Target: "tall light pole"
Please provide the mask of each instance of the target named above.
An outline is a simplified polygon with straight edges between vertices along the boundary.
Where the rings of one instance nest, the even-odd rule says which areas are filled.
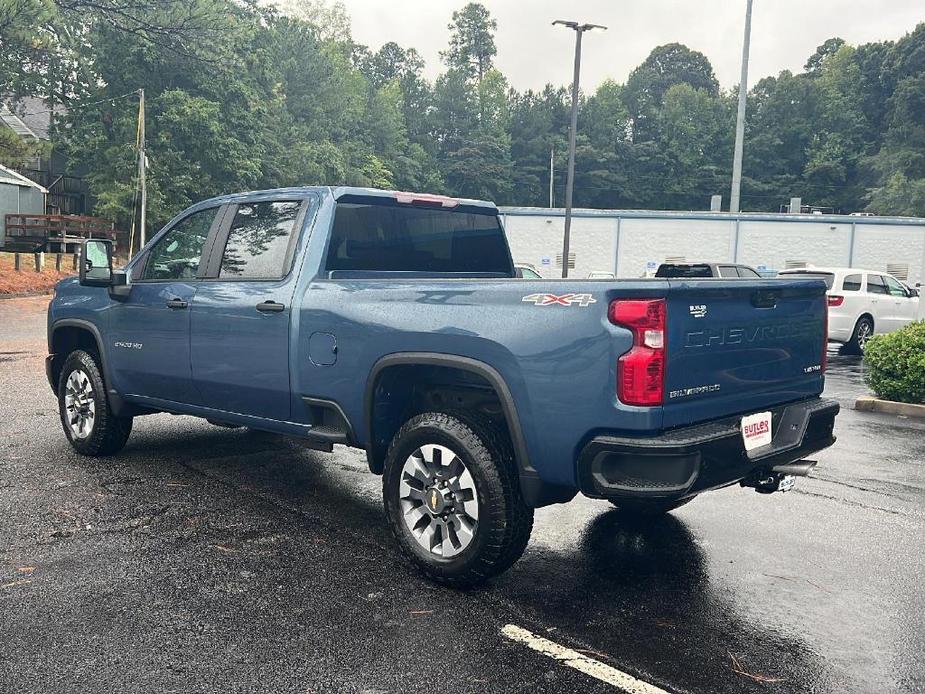
[[[144,89],[139,89],[139,107],[138,140],[139,150],[138,173],[140,189],[140,214],[139,229],[140,233],[139,250],[144,247],[146,240],[146,221],[147,205],[146,172],[147,165],[146,156],[146,141],[145,122],[146,118],[145,109],[145,96]]]
[[[736,213],[740,212],[740,195],[742,170],[747,92],[748,70],[750,43],[752,8],[753,0],[747,0],[744,40],[738,103],[737,119],[732,181],[730,199],[730,213]]]
[[[577,121],[579,100],[579,84],[582,36],[584,32],[594,29],[601,29],[606,30],[606,26],[591,24],[580,24],[574,21],[556,20],[552,25],[561,25],[576,31],[576,37],[572,91],[571,123],[569,133],[569,148],[565,206],[565,221],[563,241],[562,266],[562,278],[568,278],[568,266],[573,193]]]

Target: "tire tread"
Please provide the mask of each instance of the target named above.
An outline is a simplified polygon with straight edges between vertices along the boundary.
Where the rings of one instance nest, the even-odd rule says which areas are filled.
[[[512,448],[508,438],[487,420],[472,414],[454,412],[427,412],[411,418],[397,432],[388,449],[383,486],[388,520],[394,535],[398,538],[403,554],[419,567],[423,573],[436,582],[460,588],[476,585],[510,568],[522,555],[528,543],[533,524],[533,509],[526,506],[521,497]],[[488,518],[480,514],[479,523],[491,533],[477,556],[459,571],[450,570],[444,565],[426,563],[408,546],[399,515],[390,512],[389,489],[389,466],[400,465],[404,462],[396,459],[396,451],[413,432],[426,427],[436,428],[458,439],[466,448],[469,455],[477,461],[486,484],[480,492],[482,499],[482,513],[489,513]],[[497,496],[500,503],[485,504],[492,496]]]
[[[62,368],[58,385],[59,415],[67,437],[72,446],[78,453],[94,457],[109,456],[119,452],[125,445],[131,433],[133,421],[132,417],[118,417],[111,410],[106,393],[105,382],[98,364],[98,356],[84,350],[76,350],[69,354]],[[64,391],[67,377],[78,367],[85,371],[90,378],[96,399],[96,410],[92,434],[86,439],[72,439],[66,419],[64,407]]]

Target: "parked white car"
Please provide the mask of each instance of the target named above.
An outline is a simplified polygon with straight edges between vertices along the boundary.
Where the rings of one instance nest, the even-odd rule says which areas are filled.
[[[884,272],[849,268],[833,268],[811,267],[807,268],[780,271],[779,277],[797,275],[818,277],[826,281],[829,310],[829,340],[845,344],[847,349],[854,353],[862,353],[869,338],[875,334],[892,332],[918,319],[920,298],[895,277]]]

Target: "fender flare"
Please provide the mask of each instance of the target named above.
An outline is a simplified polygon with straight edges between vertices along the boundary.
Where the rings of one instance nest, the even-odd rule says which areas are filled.
[[[76,318],[63,318],[57,320],[50,326],[48,334],[48,349],[50,354],[54,354],[52,348],[55,333],[58,329],[66,327],[73,327],[85,330],[92,335],[97,345],[97,350],[106,387],[106,391],[110,406],[117,416],[125,414],[135,414],[135,407],[125,402],[114,388],[107,354],[105,350],[102,335],[98,327],[90,321]]]
[[[374,392],[380,373],[387,368],[400,365],[442,366],[464,370],[481,376],[489,383],[498,395],[511,437],[523,500],[530,506],[537,507],[570,500],[578,491],[543,482],[535,468],[530,464],[527,448],[515,402],[507,383],[498,371],[487,363],[472,358],[443,353],[427,352],[401,352],[384,355],[374,363],[367,381],[364,399],[364,413],[367,435],[366,449],[368,460],[374,461],[373,410]]]

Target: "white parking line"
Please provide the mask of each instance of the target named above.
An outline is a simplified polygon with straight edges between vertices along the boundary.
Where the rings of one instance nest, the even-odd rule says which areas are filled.
[[[532,649],[581,672],[618,688],[629,694],[668,694],[665,690],[650,684],[583,654],[538,636],[527,630],[509,623],[501,629],[501,633],[507,638],[525,645]]]

